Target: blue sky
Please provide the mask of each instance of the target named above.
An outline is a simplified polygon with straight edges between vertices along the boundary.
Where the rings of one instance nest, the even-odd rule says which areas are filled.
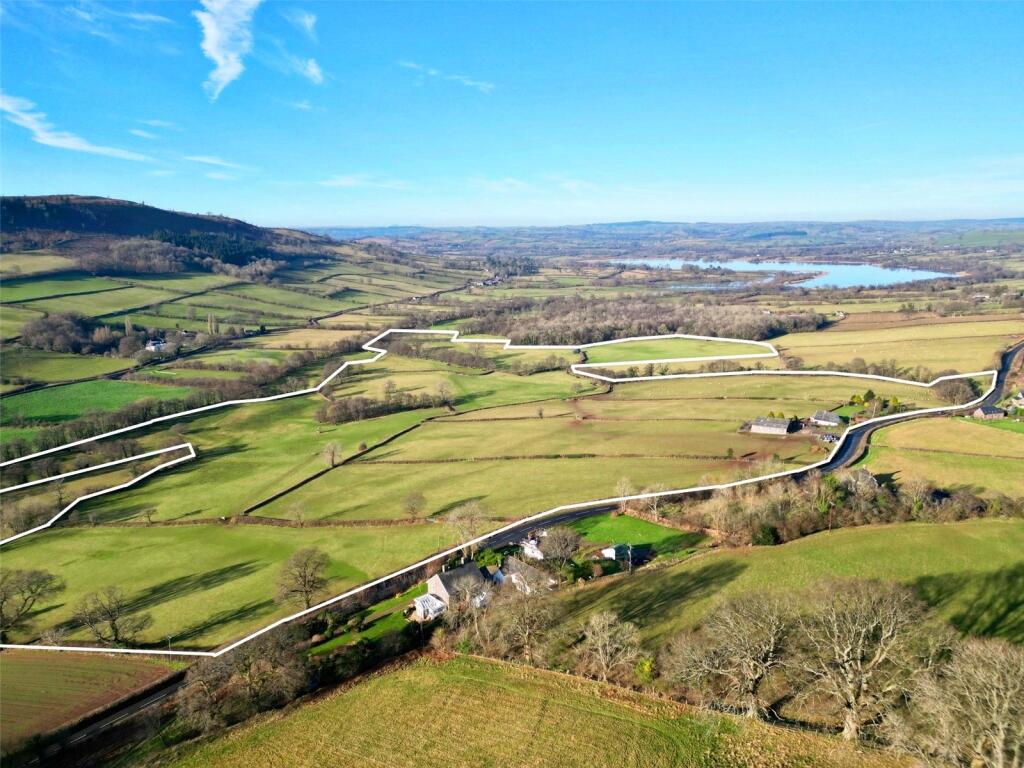
[[[1,12],[2,186],[5,194],[80,193],[126,198],[181,210],[221,213],[268,225],[549,224],[642,219],[739,221],[781,219],[993,217],[1024,214],[1024,4],[528,4],[339,3],[205,0],[164,3],[10,0]]]

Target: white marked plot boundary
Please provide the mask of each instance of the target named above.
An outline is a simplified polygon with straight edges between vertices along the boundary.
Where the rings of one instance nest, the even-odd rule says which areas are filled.
[[[374,346],[392,334],[447,336],[452,343],[473,344],[498,344],[507,350],[546,350],[579,351],[613,344],[674,339],[682,339],[754,345],[765,348],[767,352],[683,358],[571,364],[568,370],[575,375],[611,383],[736,376],[825,376],[882,381],[928,389],[944,381],[991,376],[991,384],[981,396],[965,404],[935,407],[876,417],[846,428],[825,459],[805,466],[742,480],[677,489],[597,499],[561,505],[523,518],[337,595],[307,609],[282,618],[224,647],[211,651],[105,648],[90,646],[57,646],[3,643],[0,648],[48,651],[66,651],[188,657],[218,657],[286,624],[317,613],[341,601],[427,565],[445,560],[468,547],[482,543],[515,529],[558,514],[629,501],[693,494],[738,487],[804,473],[828,465],[853,433],[874,425],[909,417],[965,410],[981,403],[995,390],[999,372],[992,370],[942,376],[926,383],[886,376],[838,371],[760,370],[684,373],[627,377],[610,377],[594,370],[651,363],[698,362],[779,357],[777,349],[768,342],[683,334],[632,337],[579,345],[516,345],[510,339],[460,338],[458,330],[392,328],[379,334],[363,345],[362,349],[375,354],[370,358],[345,361],[317,386],[265,397],[231,400],[163,416],[0,463],[4,467],[164,422],[237,405],[266,402],[318,393],[349,367],[376,363],[388,353],[387,348]],[[99,469],[184,449],[184,455],[158,465],[128,482],[77,498],[44,524],[0,541],[2,546],[49,528],[82,501],[127,488],[161,471],[197,457],[194,446],[188,442],[93,467],[3,489],[0,493],[12,491]]]

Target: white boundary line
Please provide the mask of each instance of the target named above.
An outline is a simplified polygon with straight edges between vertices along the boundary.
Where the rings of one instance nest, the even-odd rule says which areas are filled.
[[[675,358],[666,360],[573,364],[569,369],[574,374],[613,383],[672,379],[751,375],[777,375],[832,376],[876,380],[928,388],[946,380],[991,376],[991,384],[981,396],[966,404],[936,407],[876,417],[847,427],[827,457],[810,465],[737,481],[564,504],[523,518],[342,593],[309,608],[280,619],[216,651],[186,651],[104,648],[85,646],[51,646],[20,644],[0,644],[0,648],[48,651],[65,651],[195,657],[219,657],[285,624],[320,611],[338,602],[428,564],[446,559],[457,552],[519,527],[560,513],[627,501],[691,494],[742,486],[803,473],[828,464],[845,443],[850,434],[871,425],[908,417],[969,409],[984,401],[995,389],[999,372],[993,370],[943,376],[927,383],[877,375],[827,371],[793,371],[761,370],[714,373],[694,373],[616,378],[593,373],[587,369],[662,362],[685,362],[778,356],[778,351],[768,342],[678,334],[629,338],[581,345],[515,345],[508,339],[459,339],[459,330],[387,329],[362,346],[364,350],[376,353],[372,358],[345,362],[315,387],[267,397],[228,401],[168,415],[1,463],[1,467],[172,419],[238,404],[265,402],[318,392],[351,365],[363,365],[376,362],[387,354],[388,349],[372,346],[392,334],[447,335],[452,343],[502,344],[504,349],[544,349],[573,351],[612,344],[673,338],[752,344],[768,348],[771,352],[698,358]],[[49,527],[81,501],[128,487],[161,470],[196,457],[193,444],[185,443],[164,451],[187,447],[188,454],[160,465],[124,484],[80,497],[45,524],[0,541],[0,546]]]

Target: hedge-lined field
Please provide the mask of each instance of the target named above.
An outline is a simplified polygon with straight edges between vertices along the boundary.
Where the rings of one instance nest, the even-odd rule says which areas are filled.
[[[265,716],[208,742],[184,749],[168,762],[177,768],[320,766],[333,763],[413,768],[440,766],[559,766],[563,768],[652,768],[659,766],[758,768],[799,765],[808,768],[892,768],[909,764],[901,758],[839,742],[839,738],[785,730],[738,718],[709,713],[575,678],[473,658],[458,657],[441,662],[425,658],[286,712]]]
[[[954,419],[932,419],[890,426],[874,434],[863,466],[878,474],[890,474],[899,482],[916,479],[947,487],[962,486],[989,494],[1000,493],[1012,496],[1024,496],[1024,434],[1012,428],[1022,426],[1009,421],[989,423],[958,418]]]
[[[0,720],[3,724],[0,746],[6,752],[27,737],[60,727],[165,676],[172,671],[172,667],[161,660],[137,657],[93,654],[51,653],[11,650],[0,653],[0,676],[3,682],[3,694],[0,698]]]
[[[829,578],[875,578],[901,582],[910,586],[942,616],[964,633],[1000,637],[1024,644],[1024,520],[976,520],[949,524],[910,523],[843,529],[814,535],[779,546],[715,551],[660,570],[638,573],[628,578],[613,577],[563,595],[571,618],[582,618],[594,610],[608,609],[638,624],[647,643],[657,647],[681,629],[695,626],[714,604],[749,591],[803,589]]]

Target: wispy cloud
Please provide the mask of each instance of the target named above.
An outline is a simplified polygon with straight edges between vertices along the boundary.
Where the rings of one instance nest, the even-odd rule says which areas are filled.
[[[204,10],[192,12],[201,27],[203,35],[201,48],[205,56],[215,63],[215,67],[204,83],[204,88],[211,100],[216,100],[226,86],[239,77],[244,71],[243,58],[251,52],[253,39],[251,29],[252,17],[262,0],[200,0]]]
[[[174,122],[158,119],[141,119],[136,122],[145,125],[157,128],[162,128],[174,130],[182,130]]]
[[[251,170],[248,166],[228,161],[216,156],[202,155],[193,155],[191,156],[185,156],[184,159],[192,162],[224,168],[238,170]]]
[[[367,174],[349,174],[345,175],[334,175],[317,183],[322,186],[345,188],[373,188],[397,190],[406,190],[411,188],[409,182],[398,179],[382,178]]]
[[[319,85],[324,82],[324,76],[322,70],[314,58],[305,59],[285,53],[286,68],[290,71],[301,75],[313,83]]]
[[[284,100],[278,101],[283,105],[295,110],[305,112],[321,112],[325,111],[324,107],[314,104],[307,99],[292,101]]]
[[[26,129],[30,132],[34,141],[43,145],[75,151],[135,161],[150,161],[150,158],[142,154],[118,148],[94,144],[87,140],[73,133],[59,130],[49,121],[45,113],[38,111],[36,106],[31,100],[0,93],[0,109],[10,122]]]
[[[310,12],[296,8],[291,8],[283,13],[284,18],[295,27],[307,35],[312,40],[316,41],[316,28],[317,16]]]
[[[123,17],[142,24],[148,24],[152,23],[163,24],[173,24],[174,22],[169,18],[157,14],[136,12],[116,12],[116,15]]]
[[[158,138],[155,134],[144,130],[138,129],[128,129],[128,132],[133,135],[142,138],[152,140]]]
[[[400,60],[396,62],[397,66],[419,72],[424,79],[428,77],[454,82],[477,90],[488,95],[497,87],[491,82],[477,79],[461,74],[447,74],[441,70],[408,60]]]
[[[208,179],[215,180],[224,181],[235,180],[236,177],[230,174],[222,172],[210,172],[205,174]]]

